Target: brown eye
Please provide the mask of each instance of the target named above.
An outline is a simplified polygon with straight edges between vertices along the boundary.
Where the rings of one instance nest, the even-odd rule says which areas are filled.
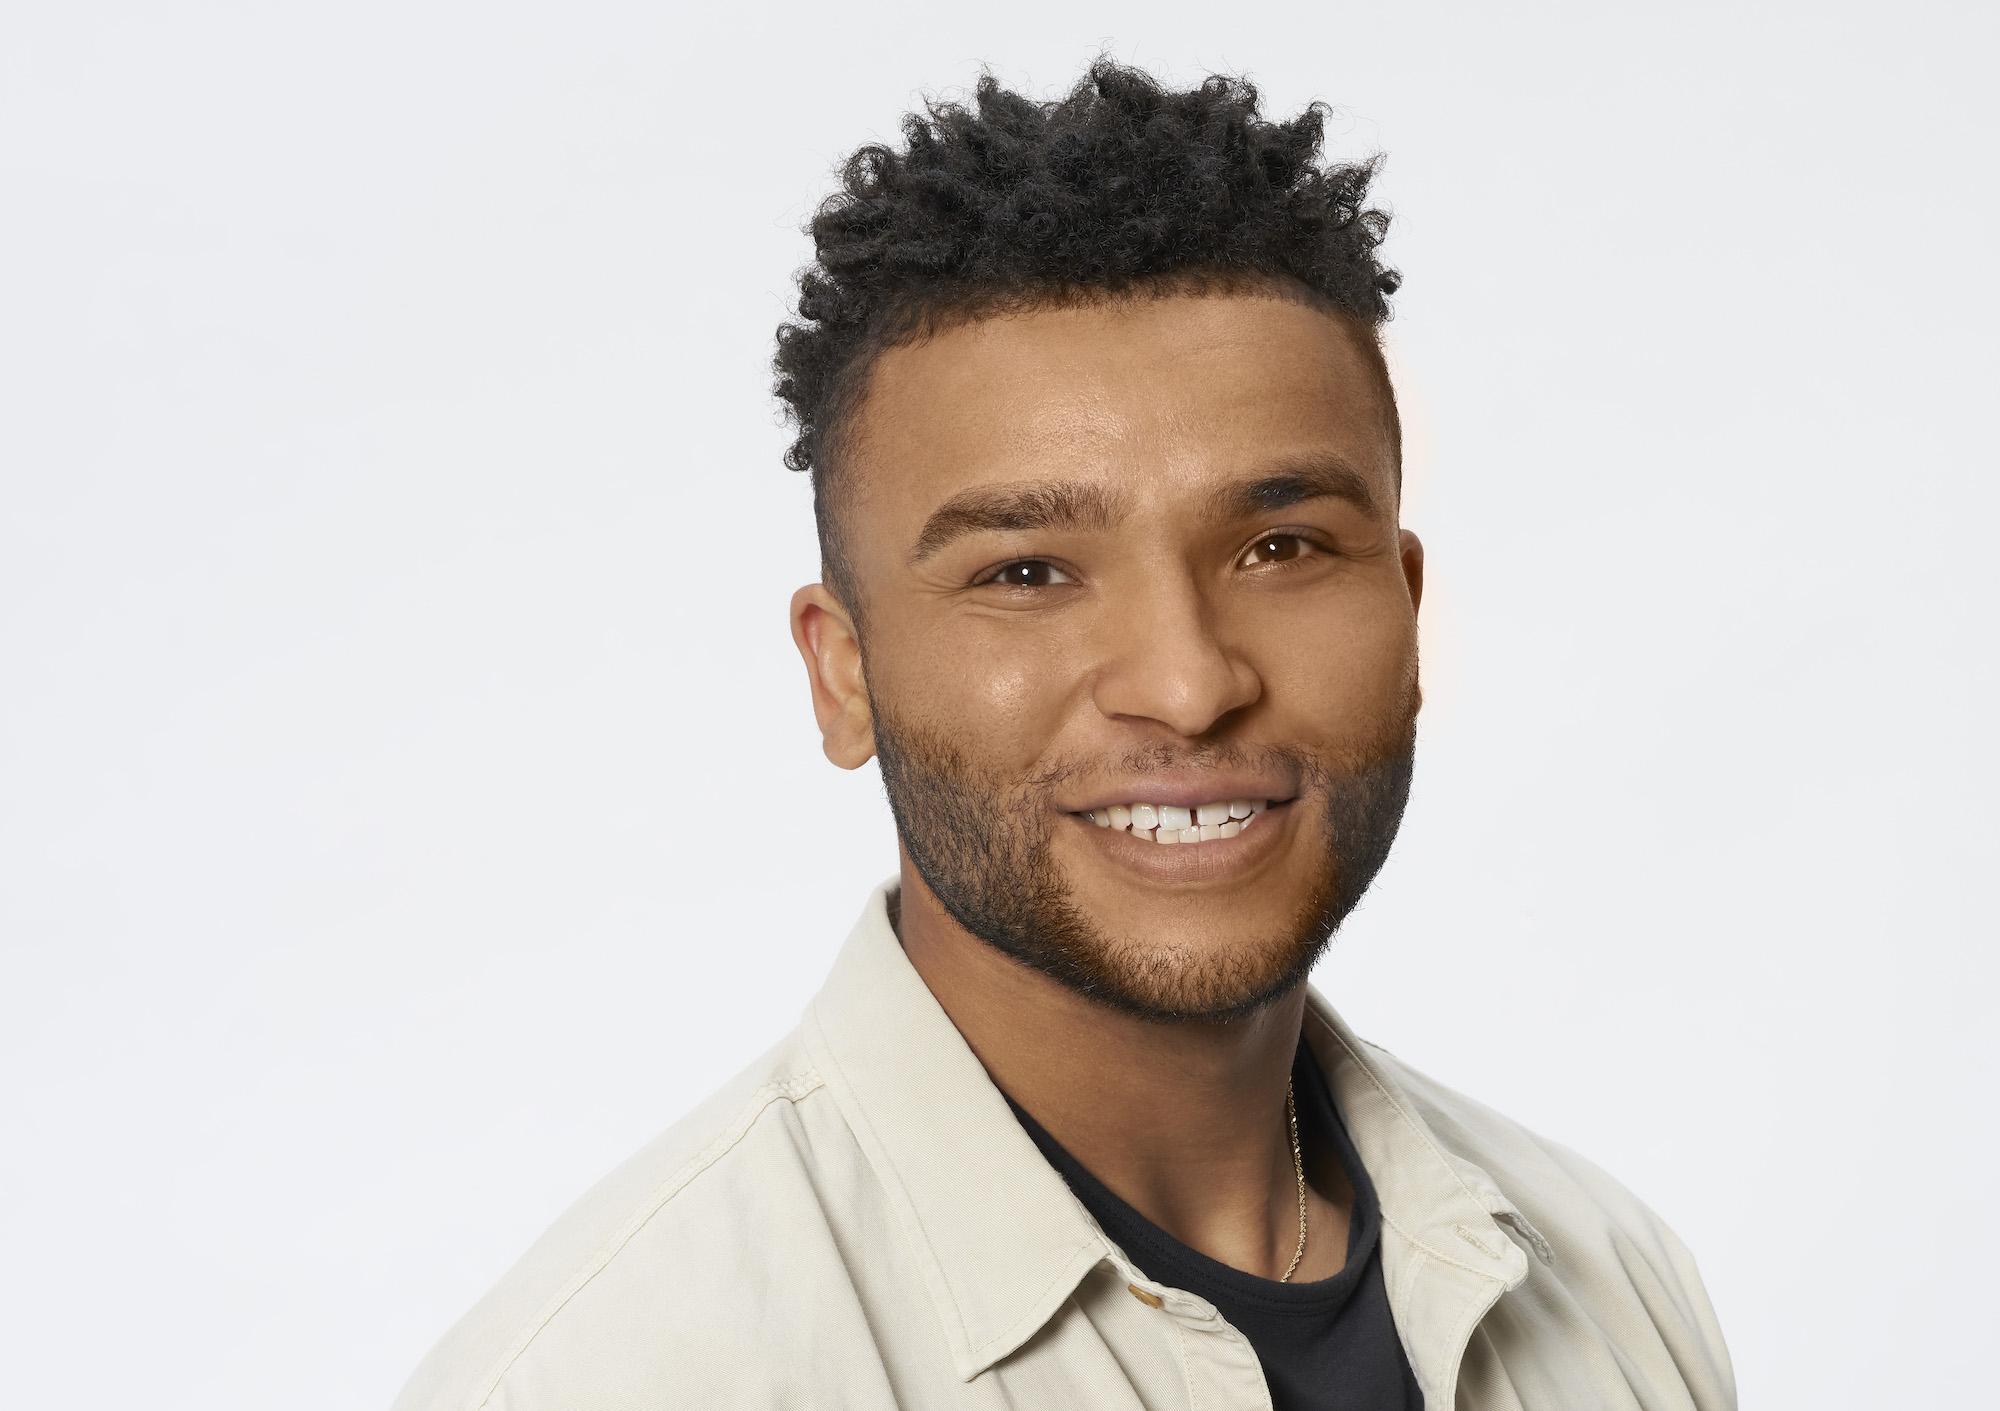
[[[1279,534],[1265,537],[1254,544],[1246,551],[1242,561],[1244,566],[1291,561],[1299,558],[1311,550],[1312,546],[1299,536]]]
[[[1033,589],[1070,581],[1067,575],[1053,565],[1040,560],[1025,560],[1006,565],[987,581],[1011,588]]]

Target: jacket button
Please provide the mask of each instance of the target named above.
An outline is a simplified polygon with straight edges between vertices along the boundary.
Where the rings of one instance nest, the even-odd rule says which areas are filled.
[[[1156,1309],[1163,1308],[1163,1300],[1157,1295],[1141,1288],[1134,1284],[1128,1284],[1128,1291],[1139,1301],[1149,1307]]]

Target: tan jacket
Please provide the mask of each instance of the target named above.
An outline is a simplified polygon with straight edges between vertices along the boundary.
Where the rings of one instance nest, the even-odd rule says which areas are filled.
[[[1086,1408],[1101,1411],[1271,1407],[1250,1344],[1200,1297],[1149,1281],[1104,1234],[1039,1153],[901,950],[887,919],[884,889],[876,892],[797,1031],[577,1203],[424,1361],[397,1403],[397,1411],[637,1411],[656,1408]],[[1380,1197],[1384,1278],[1396,1326],[1430,1410],[1725,1411],[1736,1403],[1725,1344],[1690,1255],[1656,1216],[1592,1164],[1430,1081],[1355,1038],[1316,994],[1306,1029]]]

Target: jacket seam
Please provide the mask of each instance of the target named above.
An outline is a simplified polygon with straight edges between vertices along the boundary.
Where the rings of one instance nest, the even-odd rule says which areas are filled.
[[[1176,1320],[1176,1335],[1175,1344],[1187,1393],[1190,1411],[1202,1411],[1202,1399],[1198,1393],[1188,1341],[1191,1335],[1188,1329]]]
[[[779,1099],[795,1103],[825,1085],[818,1071],[809,1070],[759,1088],[729,1125],[704,1148],[682,1164],[641,1203],[611,1237],[578,1266],[576,1270],[525,1324],[477,1385],[466,1406],[483,1409],[514,1364],[567,1303],[582,1291],[675,1195],[727,1153],[746,1136],[766,1108]]]

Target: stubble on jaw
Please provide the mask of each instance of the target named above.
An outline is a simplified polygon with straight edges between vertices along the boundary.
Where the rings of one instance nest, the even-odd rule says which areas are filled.
[[[1377,875],[1399,828],[1413,774],[1417,693],[1414,681],[1370,742],[1345,759],[1329,760],[1295,748],[1204,743],[1135,749],[1117,763],[1131,773],[1175,764],[1215,767],[1277,765],[1302,782],[1295,808],[1311,809],[1326,845],[1288,926],[1218,952],[1200,952],[1105,930],[1085,914],[1054,855],[1054,791],[1081,768],[1056,766],[1026,778],[1006,778],[973,763],[954,738],[929,723],[905,720],[876,703],[875,735],[882,776],[902,842],[920,878],[960,926],[983,942],[1096,1003],[1153,1022],[1196,1020],[1223,1022],[1257,1011],[1302,985],[1334,934]]]

